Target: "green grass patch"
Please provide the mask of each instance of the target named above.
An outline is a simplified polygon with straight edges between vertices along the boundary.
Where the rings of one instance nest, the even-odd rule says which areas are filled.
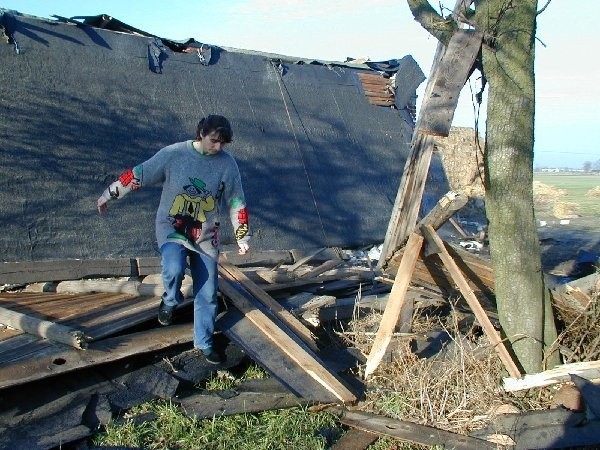
[[[93,439],[94,445],[109,446],[129,446],[147,449],[227,449],[269,450],[308,449],[323,450],[329,447],[344,431],[333,414],[326,412],[312,412],[303,407],[298,407],[274,411],[267,411],[256,414],[241,414],[201,420],[186,416],[178,406],[166,401],[147,403],[131,410],[132,415],[152,412],[158,415],[157,419],[134,426],[131,420],[119,425],[108,424],[104,433],[98,435]]]
[[[538,181],[549,186],[566,191],[566,195],[562,199],[563,201],[577,204],[577,214],[583,217],[593,217],[600,216],[600,198],[585,195],[591,190],[600,185],[600,175],[581,175],[552,173],[534,173],[534,181]]]

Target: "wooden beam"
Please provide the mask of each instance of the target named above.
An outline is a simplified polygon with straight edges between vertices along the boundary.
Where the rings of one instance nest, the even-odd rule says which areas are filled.
[[[420,113],[421,118],[417,132],[429,135],[448,137],[452,121],[457,105],[460,93],[470,73],[481,46],[483,35],[481,31],[475,30],[457,29],[450,40],[442,58],[433,75],[433,82],[430,95],[424,101]]]
[[[383,267],[388,259],[403,242],[414,228],[417,220],[426,179],[429,168],[434,145],[433,138],[429,136],[417,135],[413,141],[410,154],[405,165],[398,193],[395,200],[383,245],[380,258],[378,262],[378,267]]]
[[[521,374],[504,344],[468,283],[466,279],[446,249],[442,240],[431,225],[427,225],[422,228],[422,233],[430,244],[439,249],[439,256],[454,282],[458,286],[461,293],[473,311],[480,325],[497,352],[501,360],[511,377],[520,378]]]
[[[280,320],[306,344],[314,351],[320,351],[311,334],[310,330],[305,326],[292,314],[266,292],[253,282],[235,266],[229,263],[221,262],[218,269],[221,277],[231,282],[238,282],[275,316]]]
[[[423,237],[416,233],[410,234],[410,236],[401,262],[384,312],[372,347],[368,357],[364,376],[365,380],[376,369],[384,356],[400,316],[415,265],[421,249],[423,241]]]
[[[401,440],[429,446],[440,446],[460,450],[497,449],[497,445],[483,440],[424,425],[373,414],[356,411],[344,411],[340,421],[344,424],[351,427],[365,431],[392,437]]]
[[[249,320],[266,336],[288,357],[296,363],[307,375],[341,402],[354,402],[356,397],[336,376],[324,367],[322,362],[310,351],[286,333],[262,311],[258,308],[228,280],[221,278],[219,282],[219,289],[234,305]]]

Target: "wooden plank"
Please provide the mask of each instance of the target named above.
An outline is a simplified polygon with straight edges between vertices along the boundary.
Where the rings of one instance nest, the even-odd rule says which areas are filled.
[[[410,235],[402,261],[399,268],[384,312],[372,347],[367,360],[364,377],[366,379],[378,366],[384,356],[400,316],[415,265],[421,249],[423,241],[423,237],[415,233]]]
[[[137,267],[135,259],[127,258],[118,258],[116,259],[95,259],[85,260],[77,259],[38,261],[6,262],[0,263],[0,284],[23,284],[35,282],[68,280],[89,277],[118,276],[138,276]]]
[[[13,386],[55,375],[69,372],[86,367],[94,366],[127,358],[131,356],[163,350],[171,346],[191,342],[193,338],[193,330],[189,324],[158,328],[153,330],[126,335],[91,343],[86,351],[74,350],[65,350],[43,357],[37,357],[27,362],[23,361],[0,366],[0,388]]]
[[[570,375],[574,374],[589,380],[600,379],[600,361],[588,361],[559,365],[552,369],[535,374],[527,374],[520,378],[508,377],[503,379],[503,388],[508,392],[514,392],[533,388],[549,386],[554,384],[566,382],[570,381]]]
[[[218,269],[220,276],[231,282],[238,282],[262,304],[267,310],[280,320],[306,344],[314,351],[319,351],[318,347],[311,334],[310,330],[305,326],[293,315],[267,293],[252,281],[236,267],[229,263],[221,262]]]
[[[442,446],[445,448],[451,448],[461,450],[497,449],[497,445],[491,443],[483,440],[454,433],[444,430],[428,426],[377,415],[355,411],[344,411],[340,421],[344,424],[351,427],[365,431],[375,433],[418,444],[433,446]]]
[[[522,377],[520,372],[493,325],[469,285],[466,279],[446,249],[443,242],[439,236],[430,225],[426,225],[422,229],[423,234],[429,243],[439,249],[439,256],[453,280],[457,285],[463,296],[473,311],[479,323],[499,356],[510,376],[517,378]]]
[[[219,279],[219,290],[266,336],[277,345],[280,352],[288,357],[312,379],[314,383],[324,388],[340,402],[352,402],[356,400],[356,396],[347,388],[337,376],[329,371],[312,351],[286,333],[274,322],[243,295],[235,286],[225,279]]]
[[[434,74],[431,95],[425,97],[420,113],[419,133],[436,136],[448,136],[460,93],[467,80],[480,49],[483,37],[483,32],[476,30],[458,29],[453,34]]]
[[[247,315],[243,314],[236,308],[230,308],[227,313],[219,317],[217,326],[231,341],[235,343],[254,361],[295,395],[306,400],[318,402],[339,402],[338,397],[318,382],[286,352],[281,350],[279,344],[261,330]]]

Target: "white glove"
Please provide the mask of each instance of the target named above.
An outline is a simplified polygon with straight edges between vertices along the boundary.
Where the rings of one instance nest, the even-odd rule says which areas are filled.
[[[103,195],[99,197],[97,201],[97,208],[99,212],[101,215],[105,213],[107,209],[108,204],[107,206],[108,201],[104,195]]]
[[[249,247],[248,243],[244,242],[239,242],[237,243],[239,248],[238,252],[240,255],[244,255],[248,252],[249,248]]]

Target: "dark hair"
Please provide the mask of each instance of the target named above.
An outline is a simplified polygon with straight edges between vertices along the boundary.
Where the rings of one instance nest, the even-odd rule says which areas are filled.
[[[227,118],[219,115],[209,115],[199,121],[197,128],[196,137],[199,140],[214,131],[216,131],[220,140],[225,143],[229,143],[232,141],[233,133],[231,126]]]

